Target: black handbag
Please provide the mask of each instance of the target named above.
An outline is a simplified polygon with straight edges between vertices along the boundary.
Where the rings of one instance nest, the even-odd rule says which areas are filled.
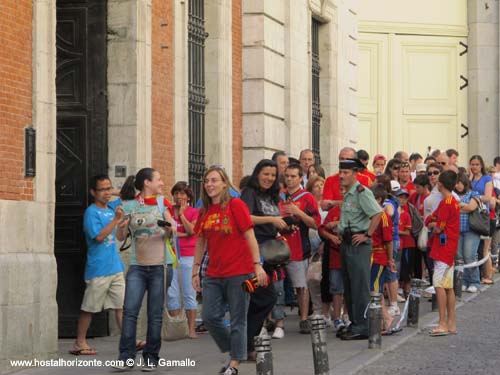
[[[290,249],[285,239],[281,238],[282,239],[275,239],[269,240],[263,243],[260,248],[261,254],[264,260],[264,263],[271,266],[282,266],[287,264],[290,260]]]
[[[479,199],[475,197],[471,197],[477,202],[478,207],[473,211],[469,215],[469,225],[471,230],[477,234],[484,236],[490,236],[490,221],[488,212],[483,202]]]

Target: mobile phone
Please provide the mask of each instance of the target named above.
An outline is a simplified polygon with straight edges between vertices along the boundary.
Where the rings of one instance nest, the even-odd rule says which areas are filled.
[[[158,226],[163,227],[171,227],[171,223],[167,221],[163,220],[158,220],[157,223]]]
[[[440,244],[441,246],[445,246],[447,242],[447,238],[446,234],[442,233],[441,232],[439,239],[440,237]]]

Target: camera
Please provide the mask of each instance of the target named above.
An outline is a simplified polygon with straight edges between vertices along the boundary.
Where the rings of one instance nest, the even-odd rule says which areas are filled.
[[[163,220],[158,220],[157,223],[158,226],[161,227],[170,227],[172,226],[170,222]]]
[[[241,284],[243,291],[247,292],[251,294],[254,293],[255,289],[261,286],[258,281],[257,277],[256,276],[252,278],[246,280]],[[268,275],[267,276],[267,284],[271,283],[270,282],[270,279]]]
[[[289,226],[296,225],[300,224],[299,223],[299,220],[293,216],[286,216],[281,219]]]

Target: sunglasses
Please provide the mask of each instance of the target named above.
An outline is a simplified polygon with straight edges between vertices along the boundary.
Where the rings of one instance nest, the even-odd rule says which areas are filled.
[[[395,170],[399,170],[400,168],[400,166],[394,166],[390,169]]]
[[[438,175],[441,173],[438,171],[434,171],[430,172],[427,172],[427,174],[429,177],[433,175]]]
[[[443,166],[446,166],[448,164],[445,162],[439,162],[437,163]]]
[[[399,168],[409,168],[410,166],[411,165],[407,162],[403,162],[405,163],[401,163]]]

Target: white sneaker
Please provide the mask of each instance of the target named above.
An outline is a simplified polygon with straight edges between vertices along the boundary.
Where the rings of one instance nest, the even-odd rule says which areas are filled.
[[[276,327],[272,336],[273,339],[280,339],[284,338],[285,335],[284,330],[282,327]]]
[[[332,326],[332,322],[331,318],[326,318],[328,317],[323,316],[323,318],[325,322],[327,328],[331,327]]]
[[[467,291],[467,287],[464,285],[463,284],[461,290],[462,288],[462,292],[463,292]]]
[[[391,306],[393,305],[389,306],[387,310],[390,315],[393,316],[399,315],[401,314],[400,310],[398,306]]]
[[[258,336],[268,336],[268,329],[267,331],[266,327],[263,326]]]
[[[477,293],[478,289],[476,286],[470,285],[467,289],[466,291],[470,293]]]

